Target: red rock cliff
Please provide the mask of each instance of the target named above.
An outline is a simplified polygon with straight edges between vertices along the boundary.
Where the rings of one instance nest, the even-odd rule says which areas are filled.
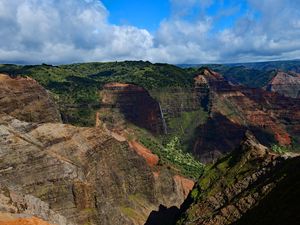
[[[127,121],[131,122],[136,125],[144,128],[154,133],[164,133],[164,127],[163,120],[159,104],[157,101],[154,100],[144,88],[132,84],[114,83],[110,83],[106,84],[100,94],[101,100],[103,106],[113,110],[117,110],[124,116]]]

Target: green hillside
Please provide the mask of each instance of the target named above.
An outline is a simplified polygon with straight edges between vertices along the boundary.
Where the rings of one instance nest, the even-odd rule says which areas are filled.
[[[193,76],[188,71],[172,65],[164,64],[153,64],[149,62],[137,61],[126,61],[122,62],[94,63],[88,63],[54,66],[45,64],[39,65],[28,65],[24,66],[7,64],[0,65],[0,73],[7,73],[13,76],[29,76],[36,80],[53,93],[56,100],[59,103],[64,121],[75,125],[84,126],[90,126],[94,125],[94,113],[99,106],[98,91],[102,88],[105,83],[114,82],[119,82],[132,83],[143,87],[149,90],[161,89],[167,87],[190,87],[193,83]]]

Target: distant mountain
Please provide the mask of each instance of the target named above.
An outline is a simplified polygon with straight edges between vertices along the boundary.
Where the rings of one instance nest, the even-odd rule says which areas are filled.
[[[292,71],[298,73],[300,72],[300,60],[293,60],[289,61],[277,61],[263,62],[243,63],[221,64],[185,64],[177,65],[188,70],[195,70],[201,67],[208,67],[222,74],[227,79],[234,82],[238,82],[247,86],[252,87],[263,87],[267,85],[272,79],[276,74],[277,71],[280,70],[285,72]]]
[[[292,71],[296,72],[300,72],[300,60],[289,60],[285,61],[272,61],[262,62],[244,63],[238,63],[228,64],[231,66],[244,66],[248,68],[254,69],[267,71],[274,70]]]

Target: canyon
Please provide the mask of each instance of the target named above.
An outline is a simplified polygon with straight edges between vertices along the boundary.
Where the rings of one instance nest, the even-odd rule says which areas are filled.
[[[299,143],[300,121],[300,100],[284,96],[280,94],[257,88],[250,88],[240,85],[231,84],[220,74],[209,69],[202,69],[194,78],[194,86],[190,88],[170,88],[162,91],[154,90],[149,91],[134,85],[122,83],[113,83],[105,85],[100,94],[100,101],[105,107],[98,112],[102,121],[115,130],[123,130],[127,120],[157,135],[178,136],[182,143],[188,143],[187,148],[203,163],[213,162],[223,155],[236,149],[242,140],[246,131],[250,130],[262,144],[271,147],[274,143],[284,147]],[[190,117],[191,124],[184,121],[184,116]]]
[[[158,158],[140,144],[133,142],[128,143],[126,139],[118,138],[109,131],[98,127],[94,128],[81,128],[70,125],[59,123],[59,117],[50,122],[45,123],[41,121],[30,122],[33,117],[21,117],[26,114],[26,108],[21,107],[17,110],[11,111],[11,115],[5,110],[1,112],[0,121],[0,147],[1,151],[0,172],[1,188],[3,185],[3,195],[1,199],[1,212],[9,213],[13,215],[20,214],[24,218],[37,217],[52,224],[144,224],[151,211],[156,209],[160,205],[179,207],[195,183],[163,165],[157,165]],[[39,90],[44,90],[37,82],[31,83],[30,91],[22,90],[24,95],[28,97],[32,106],[37,106],[37,111],[32,107],[30,113],[37,118],[45,118],[49,112],[57,111],[50,98],[45,102],[46,108],[41,108],[39,96]],[[14,92],[19,92],[18,88],[23,86],[28,80],[6,77],[2,80],[13,79],[14,85],[10,87]],[[18,101],[13,94],[10,98],[10,102]],[[155,158],[155,163],[149,163],[149,156]],[[29,122],[19,120],[15,117],[23,118]],[[20,104],[12,104],[17,107]]]
[[[42,85],[28,75],[24,76],[0,74],[0,224],[57,225],[115,225],[122,224],[126,225],[237,224],[270,224],[273,217],[281,224],[297,224],[299,207],[296,200],[300,198],[298,180],[300,129],[300,100],[296,94],[298,87],[294,80],[297,74],[279,72],[272,80],[268,88],[251,88],[232,82],[220,74],[206,67],[199,68],[191,74],[184,74],[182,70],[170,67],[177,74],[160,77],[152,72],[142,78],[138,75],[135,81],[111,77],[95,81],[99,87],[95,88],[94,80],[104,76],[102,72],[82,77],[68,77],[60,83],[46,80],[45,75],[40,77]],[[82,115],[92,126],[77,126],[67,123],[63,109],[68,99],[73,109],[69,117],[75,119]],[[153,81],[152,76],[157,76],[161,79],[172,77],[165,82],[167,86],[159,88],[150,85],[142,79]],[[165,72],[164,65],[139,64],[140,71],[155,69]],[[81,85],[92,89],[82,95]],[[73,94],[67,89],[68,85],[76,87]],[[48,87],[62,88],[49,91]],[[53,71],[60,68],[47,66]]]
[[[271,143],[277,143],[283,146],[288,146],[292,144],[292,138],[299,137],[299,129],[300,119],[299,115],[300,109],[300,103],[299,99],[292,99],[278,94],[265,91],[263,89],[251,88],[239,85],[232,85],[219,74],[208,69],[204,69],[195,79],[196,85],[209,88],[207,98],[209,98],[210,116],[207,122],[198,128],[198,138],[194,146],[194,153],[198,155],[203,162],[208,162],[217,159],[219,156],[236,148],[242,140],[246,130],[252,131],[258,140],[269,147]]]

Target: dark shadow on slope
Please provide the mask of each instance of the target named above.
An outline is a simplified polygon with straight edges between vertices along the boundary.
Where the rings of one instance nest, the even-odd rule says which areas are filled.
[[[233,123],[224,116],[220,114],[215,114],[214,116],[208,119],[206,123],[197,128],[196,133],[196,137],[195,143],[193,147],[193,153],[204,163],[212,162],[218,158],[222,155],[230,152],[238,146],[243,139],[246,129],[245,127]]]
[[[160,205],[158,211],[152,211],[147,220],[145,224],[146,225],[173,225],[175,224],[178,217],[179,217],[180,211],[177,207],[174,206],[170,208],[168,208],[162,205]]]
[[[300,224],[300,203],[299,205],[300,197],[300,157],[296,157],[298,158],[291,159],[286,162],[286,165],[280,173],[281,174],[275,174],[279,177],[286,177],[280,181],[277,185],[265,198],[260,201],[258,205],[249,211],[240,219],[231,225],[295,225]]]
[[[190,149],[193,149],[193,154],[200,159],[200,161],[204,163],[208,163],[212,162],[216,160],[226,153],[231,152],[239,146],[241,142],[244,138],[246,130],[250,130],[254,134],[258,141],[264,145],[269,146],[273,143],[275,143],[274,135],[263,129],[259,127],[251,126],[247,127],[232,122],[225,116],[216,112],[213,117],[209,118],[206,123],[197,128],[195,141],[193,143],[194,146],[190,146]]]
[[[164,134],[164,126],[162,114],[159,104],[155,99],[151,97],[147,90],[141,87],[134,85],[127,85],[129,86],[117,91],[116,92],[117,97],[116,101],[116,105],[124,116],[126,120],[138,126],[146,129],[150,131],[155,134]]]

